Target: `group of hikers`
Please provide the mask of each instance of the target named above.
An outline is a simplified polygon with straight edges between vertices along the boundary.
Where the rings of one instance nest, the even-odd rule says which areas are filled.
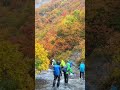
[[[63,72],[64,78],[64,83],[67,84],[69,79],[69,75],[73,75],[74,74],[72,69],[73,63],[71,61],[67,61],[66,64],[64,60],[61,60],[61,62],[59,61],[55,61],[54,59],[52,60],[53,72],[54,78],[53,83],[53,87],[55,87],[56,81],[57,79],[57,87],[59,87],[60,83],[60,79],[62,75],[62,71]],[[85,63],[82,61],[79,66],[78,68],[80,72],[80,78],[83,78],[84,81],[85,69]]]

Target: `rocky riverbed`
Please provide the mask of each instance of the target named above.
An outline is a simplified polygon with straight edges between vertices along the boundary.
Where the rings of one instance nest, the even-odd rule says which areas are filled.
[[[36,75],[36,88],[35,86],[36,89],[34,90],[85,90],[85,80],[79,78],[79,74],[77,73],[73,74],[75,75],[70,76],[69,81],[69,83],[67,84],[64,83],[64,78],[62,75],[60,82],[60,87],[58,88],[55,87],[55,88],[52,87],[53,79],[54,79],[53,72],[50,68],[48,71],[42,71],[40,74]]]

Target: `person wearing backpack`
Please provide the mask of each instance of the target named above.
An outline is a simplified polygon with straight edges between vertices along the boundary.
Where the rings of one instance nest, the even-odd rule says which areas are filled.
[[[60,63],[61,68],[64,68],[65,66],[66,65],[64,60],[61,60],[61,65]]]
[[[60,83],[60,77],[62,73],[61,72],[60,62],[57,61],[57,63],[54,63],[53,68],[54,79],[53,82],[53,87],[55,87],[56,81],[57,79],[57,87],[59,87]]]
[[[69,75],[70,73],[74,73],[73,72],[70,66],[70,63],[67,63],[65,67],[63,68],[64,76],[64,82],[67,83],[68,83]]]
[[[65,83],[66,73],[66,64],[64,60],[61,60],[61,64],[60,64],[64,77],[64,81]]]

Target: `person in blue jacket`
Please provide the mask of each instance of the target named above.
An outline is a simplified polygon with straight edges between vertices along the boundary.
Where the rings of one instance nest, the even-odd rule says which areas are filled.
[[[55,87],[56,81],[57,79],[57,87],[59,87],[60,83],[60,76],[62,76],[60,64],[60,62],[57,62],[57,63],[53,65],[53,70],[54,78],[53,83],[53,87]]]
[[[80,76],[81,79],[83,75],[83,79],[84,79],[85,69],[85,65],[83,61],[82,61],[79,66]]]

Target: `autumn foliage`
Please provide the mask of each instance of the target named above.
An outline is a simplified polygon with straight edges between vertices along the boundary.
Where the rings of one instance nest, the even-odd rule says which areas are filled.
[[[48,56],[48,55],[47,51],[43,48],[43,46],[36,42],[35,45],[35,63],[36,69],[40,71],[43,70],[47,70],[49,67],[49,60],[47,56]]]
[[[41,48],[44,48],[45,52],[47,50],[47,52],[46,53],[49,55],[45,57],[48,57],[51,61],[51,58],[55,58],[57,60],[65,60],[69,59],[74,52],[78,52],[82,53],[82,54],[78,60],[78,63],[81,59],[85,60],[85,12],[84,3],[82,0],[81,2],[78,0],[52,0],[52,1],[48,3],[43,5],[39,8],[36,8],[35,13],[35,37],[38,43],[38,44],[42,46]],[[45,68],[48,67],[50,65],[47,62],[48,66],[45,66]],[[39,51],[39,54],[43,54],[44,53]],[[49,61],[47,58],[45,61]],[[43,58],[40,58],[41,62],[42,61],[41,59]],[[41,67],[41,66],[42,65],[38,66]]]

